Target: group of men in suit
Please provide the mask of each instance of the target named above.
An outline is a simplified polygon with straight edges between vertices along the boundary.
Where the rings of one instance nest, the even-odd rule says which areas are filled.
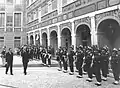
[[[115,49],[111,50],[106,46],[102,47],[94,46],[85,46],[79,45],[81,46],[76,47],[76,51],[74,51],[74,47],[71,46],[69,52],[68,51],[66,47],[60,47],[56,53],[57,57],[57,62],[58,60],[59,69],[57,70],[62,71],[62,69],[64,73],[67,73],[68,71],[68,66],[70,69],[70,73],[68,74],[73,75],[74,73],[74,64],[78,72],[77,78],[82,78],[83,76],[83,72],[86,72],[88,74],[88,78],[85,80],[90,82],[94,81],[92,80],[93,76],[95,76],[97,81],[95,84],[98,86],[101,86],[102,79],[103,81],[107,81],[107,79],[109,72],[109,68],[113,69],[112,70],[115,81],[114,83],[113,81],[113,84],[118,85],[119,81],[120,71],[120,49],[113,48]],[[63,66],[62,64],[63,62]],[[110,65],[112,66],[109,66]]]
[[[10,67],[10,74],[13,75],[13,69],[12,68],[13,68],[13,56],[14,56],[14,54],[11,48],[9,48],[7,53],[5,49],[3,49],[4,51],[5,62],[6,62],[5,68],[6,67],[6,71],[5,71],[5,74],[8,74],[8,71]],[[28,62],[29,62],[29,53],[27,52],[27,47],[25,46],[21,49],[21,56],[22,56],[23,67],[24,67],[24,74],[26,75],[28,73],[26,71],[27,70]],[[2,51],[3,52],[3,51]],[[3,54],[3,53],[2,54]]]

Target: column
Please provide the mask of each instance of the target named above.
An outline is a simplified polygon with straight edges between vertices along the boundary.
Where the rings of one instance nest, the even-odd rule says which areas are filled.
[[[28,41],[27,39],[29,46],[30,44],[30,34],[28,34]]]
[[[58,39],[58,49],[61,45],[61,31],[59,25],[58,26],[58,37],[57,35]]]
[[[39,30],[40,40],[40,45],[42,45],[42,36],[41,29]]]
[[[76,50],[76,36],[75,31],[74,20],[72,23],[72,34],[71,32],[72,40],[72,44],[74,47],[75,52]]]
[[[47,34],[48,46],[50,46],[50,31],[48,27],[47,29]]]
[[[36,45],[35,33],[33,33],[33,37],[34,45]]]
[[[62,14],[62,0],[57,0],[57,6],[58,14]]]
[[[92,45],[98,45],[97,32],[95,29],[95,16],[91,16],[91,41]]]

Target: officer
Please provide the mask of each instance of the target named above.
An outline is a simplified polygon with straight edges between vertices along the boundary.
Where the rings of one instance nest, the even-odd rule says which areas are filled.
[[[73,51],[73,47],[71,45],[70,50],[68,54],[69,63],[70,69],[71,72],[68,74],[73,75],[74,73],[74,64],[73,66],[75,52]]]
[[[63,59],[63,63],[64,71],[62,72],[67,73],[67,67],[68,67],[67,63],[68,59],[67,54],[67,48],[65,46],[63,49],[63,55],[62,53]]]
[[[22,59],[24,70],[24,74],[27,75],[27,72],[26,72],[29,60],[29,55],[27,51],[26,50],[27,47],[25,46],[24,45],[23,50],[21,53]]]
[[[111,61],[111,66],[113,73],[115,81],[114,83],[113,81],[113,84],[118,85],[119,81],[120,69],[120,50],[118,51],[115,47],[112,52]]]
[[[79,73],[77,77],[80,78],[82,78],[83,70],[82,72],[83,60],[84,54],[82,49],[81,48],[80,46],[79,49],[76,55],[77,59],[76,63],[78,67],[78,73]]]
[[[7,61],[6,70],[6,75],[10,66],[10,74],[13,75],[12,66],[13,68],[13,53],[11,48],[9,48],[9,50],[6,54],[6,63]]]

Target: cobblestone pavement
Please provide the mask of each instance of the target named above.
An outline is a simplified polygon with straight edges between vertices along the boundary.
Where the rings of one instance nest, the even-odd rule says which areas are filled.
[[[60,71],[57,71],[57,63],[58,62],[52,61],[52,64],[56,64],[51,67],[44,67],[42,66],[40,61],[30,61],[29,66],[27,72],[29,73],[26,75],[23,74],[23,69],[22,67],[18,65],[19,66],[14,66],[13,70],[13,74],[15,74],[11,76],[10,74],[5,75],[4,72],[5,74],[5,68],[3,67],[0,68],[0,88],[120,88],[120,84],[118,85],[117,86],[112,84],[113,80],[114,82],[112,75],[111,77],[111,73],[110,76],[106,82],[102,82],[102,86],[98,87],[95,84],[96,81],[94,77],[93,82],[90,83],[86,81],[87,75],[82,75],[85,77],[81,78],[76,78],[77,73],[76,73],[73,75],[69,75],[68,73],[64,73]]]

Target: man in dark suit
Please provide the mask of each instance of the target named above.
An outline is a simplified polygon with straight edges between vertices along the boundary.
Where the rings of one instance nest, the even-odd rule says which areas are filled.
[[[27,51],[26,52],[26,47],[24,47],[21,53],[22,59],[24,70],[24,74],[27,75],[27,72],[26,72],[29,60],[29,55]]]
[[[6,70],[6,75],[10,66],[10,74],[13,75],[12,69],[13,65],[13,53],[11,48],[9,48],[9,50],[6,54],[6,63],[7,61]]]

